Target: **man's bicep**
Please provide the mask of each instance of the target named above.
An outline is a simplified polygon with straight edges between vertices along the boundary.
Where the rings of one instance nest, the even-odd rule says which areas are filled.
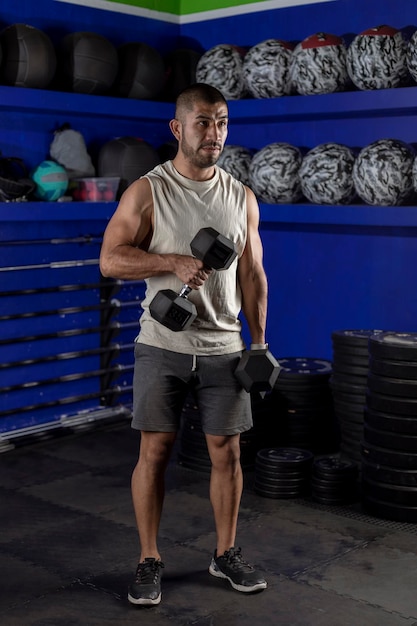
[[[136,247],[142,247],[149,237],[152,225],[152,196],[148,182],[142,179],[132,184],[124,193],[113,216],[109,222],[105,232],[103,242],[107,245],[132,245]]]
[[[249,188],[246,188],[247,198],[247,232],[245,249],[241,259],[246,267],[250,267],[254,264],[262,264],[263,252],[262,242],[259,231],[259,207],[255,196]]]

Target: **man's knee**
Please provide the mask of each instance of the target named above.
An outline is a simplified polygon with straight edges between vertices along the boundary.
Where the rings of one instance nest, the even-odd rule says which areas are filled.
[[[239,435],[227,436],[220,436],[206,435],[207,444],[213,468],[218,469],[231,470],[236,471],[240,466],[240,439]]]
[[[149,466],[158,467],[165,467],[169,460],[176,437],[176,433],[143,432],[142,431],[139,459],[139,464],[143,462]]]

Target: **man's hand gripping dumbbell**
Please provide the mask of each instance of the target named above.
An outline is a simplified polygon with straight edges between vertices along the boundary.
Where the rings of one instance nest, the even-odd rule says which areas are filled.
[[[188,284],[184,284],[179,294],[170,289],[159,291],[150,303],[149,310],[153,318],[168,328],[175,332],[187,329],[198,315],[194,304],[186,298],[192,289]],[[190,244],[191,251],[194,256],[204,263],[204,267],[212,270],[224,270],[228,269],[236,257],[237,253],[233,242],[219,233],[214,228],[206,227],[199,231]]]

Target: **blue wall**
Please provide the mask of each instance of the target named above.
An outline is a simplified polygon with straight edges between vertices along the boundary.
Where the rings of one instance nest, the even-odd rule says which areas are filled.
[[[269,333],[273,350],[278,354],[332,358],[332,351],[330,335],[332,330],[351,328],[382,329],[413,331],[417,330],[417,293],[414,287],[414,274],[417,263],[416,228],[396,229],[391,227],[319,226],[306,225],[302,228],[290,225],[261,229],[265,248],[265,264],[269,278],[271,297],[269,313]]]

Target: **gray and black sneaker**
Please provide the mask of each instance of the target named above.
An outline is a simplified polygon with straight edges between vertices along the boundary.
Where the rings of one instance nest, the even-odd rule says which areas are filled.
[[[134,581],[129,587],[128,592],[128,599],[130,603],[137,605],[156,605],[160,603],[161,599],[161,569],[165,566],[162,562],[153,558],[145,558],[144,561],[138,564]]]
[[[252,566],[245,562],[241,554],[241,548],[236,548],[232,547],[221,556],[217,557],[215,552],[209,568],[209,573],[216,577],[227,579],[235,590],[247,593],[261,590],[267,588],[267,582]]]

